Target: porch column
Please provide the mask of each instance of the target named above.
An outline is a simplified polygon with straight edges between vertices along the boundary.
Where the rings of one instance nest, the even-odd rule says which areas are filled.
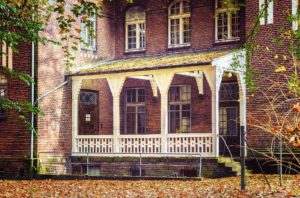
[[[212,131],[216,133],[213,134],[213,140],[215,147],[214,151],[214,155],[215,157],[219,157],[219,93],[220,87],[222,80],[223,70],[218,68],[214,68],[213,76],[214,82],[213,80],[212,97]]]
[[[167,72],[169,73],[158,73],[154,75],[155,80],[158,87],[160,91],[161,99],[161,152],[163,153],[167,153],[168,151],[168,144],[167,140],[168,130],[168,122],[169,124],[168,115],[168,91],[173,79],[174,75],[174,73],[173,73]]]
[[[80,79],[72,79],[72,152],[77,152],[76,143],[76,138],[78,135],[78,104],[79,96],[82,80]]]
[[[116,153],[120,153],[120,144],[119,140],[120,136],[120,94],[122,90],[122,88],[126,79],[126,77],[120,76],[114,76],[116,77],[111,77],[107,78],[108,83],[113,97],[113,152]]]
[[[245,74],[241,73],[238,73],[239,92],[240,104],[240,126],[244,126],[245,132],[246,130],[246,89]],[[245,155],[247,155],[247,146],[245,146]],[[245,135],[246,137],[246,134]]]

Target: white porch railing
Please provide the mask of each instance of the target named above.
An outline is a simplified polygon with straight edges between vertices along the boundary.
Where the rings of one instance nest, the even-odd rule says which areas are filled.
[[[120,147],[120,152],[123,153],[160,153],[161,151],[161,135],[121,135],[120,139],[119,137]]]
[[[102,135],[97,136],[89,135],[90,136],[84,135],[82,135],[75,138],[76,144],[76,152],[83,153],[100,153],[98,154],[105,153],[112,153],[113,151],[113,136],[111,135]]]
[[[130,154],[148,153],[149,154],[159,155],[161,153],[162,143],[161,138],[163,137],[159,134],[148,134],[146,135],[120,135],[117,142],[119,145],[119,151],[116,152],[113,150],[114,146],[113,135],[84,136],[82,135],[75,138],[76,148],[74,153],[87,153],[97,155],[101,155],[113,153]],[[205,157],[209,157],[213,156],[213,138],[212,133],[189,133],[184,134],[167,134],[167,153],[174,154],[200,154]]]
[[[213,147],[212,134],[210,133],[196,134],[191,133],[189,134],[168,134],[167,137],[168,149],[168,153],[187,153],[196,154],[201,153],[203,157],[204,156],[210,156],[212,155]]]

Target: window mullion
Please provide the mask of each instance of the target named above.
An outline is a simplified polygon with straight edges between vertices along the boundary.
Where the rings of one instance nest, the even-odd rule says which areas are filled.
[[[140,49],[140,32],[141,34],[140,28],[140,24],[138,23],[136,23],[136,49]]]
[[[183,28],[184,24],[183,19],[181,16],[180,19],[179,24],[180,22],[179,26],[180,24],[180,28],[179,32],[180,30],[179,34],[180,38],[180,43],[178,44],[182,45],[184,43],[183,38],[183,36],[184,32],[183,34],[184,30],[183,32],[184,26]]]
[[[134,120],[136,120],[135,125],[135,134],[138,134],[139,133],[138,128],[138,106],[135,106],[135,115],[136,119]]]
[[[182,108],[182,104],[178,105],[180,106],[179,110],[180,108],[180,130],[182,133],[183,125],[183,115],[182,117],[183,112]]]
[[[227,23],[228,29],[228,39],[231,40],[232,38],[232,13],[230,12],[229,11],[227,15],[228,19],[228,25]]]

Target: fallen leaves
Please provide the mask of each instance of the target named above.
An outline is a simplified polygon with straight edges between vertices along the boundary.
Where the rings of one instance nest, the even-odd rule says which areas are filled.
[[[299,113],[300,111],[300,107],[299,103],[297,103],[293,105],[292,110],[295,112]]]
[[[16,181],[0,181],[0,197],[77,197],[160,197],[287,197],[300,195],[300,175],[290,176],[285,176],[285,182],[283,188],[278,187],[278,176],[269,175],[267,176],[272,185],[272,189],[269,189],[264,180],[262,175],[249,175],[246,179],[247,189],[245,193],[240,190],[240,178],[236,177],[217,179],[205,179],[201,181],[157,180],[149,181],[151,180],[126,180],[122,181],[118,180],[48,180]]]

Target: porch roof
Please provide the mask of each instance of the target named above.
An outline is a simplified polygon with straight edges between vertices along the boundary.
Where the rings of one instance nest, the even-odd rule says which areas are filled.
[[[230,53],[233,51],[226,50],[228,51],[218,51],[202,52],[184,53],[178,54],[164,55],[148,57],[142,57],[136,58],[124,59],[105,61],[100,61],[88,64],[83,66],[75,67],[71,69],[71,76],[82,75],[97,74],[114,73],[118,73],[132,71],[150,70],[177,67],[187,66],[204,65],[209,65],[215,59]]]

